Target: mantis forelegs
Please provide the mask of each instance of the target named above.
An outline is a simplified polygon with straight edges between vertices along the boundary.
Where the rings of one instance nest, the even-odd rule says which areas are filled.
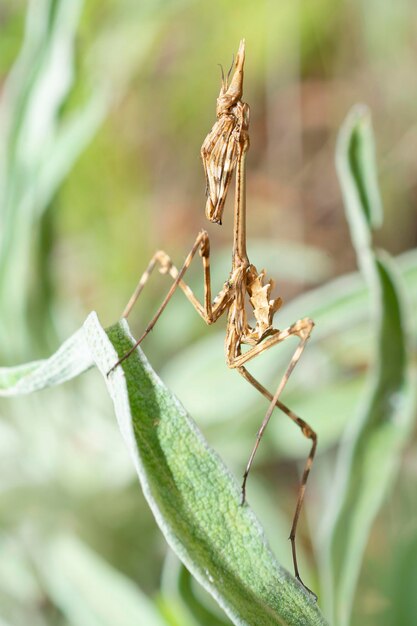
[[[158,251],[154,254],[123,312],[122,317],[127,318],[157,264],[159,264],[162,273],[168,273],[174,280],[162,303],[141,336],[131,349],[109,370],[108,375],[122,362],[129,357],[153,328],[177,288],[181,288],[188,299],[207,324],[215,322],[225,309],[228,303],[228,289],[226,285],[220,292],[213,303],[211,297],[210,256],[210,247],[208,233],[202,229],[198,235],[180,271],[174,266],[169,256],[163,251]],[[203,261],[204,279],[204,305],[200,303],[189,286],[182,279],[198,250]]]

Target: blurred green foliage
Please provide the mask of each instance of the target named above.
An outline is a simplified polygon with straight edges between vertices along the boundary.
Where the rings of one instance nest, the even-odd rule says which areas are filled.
[[[313,472],[300,540],[301,566],[308,584],[319,590],[319,573],[314,557],[333,480],[336,448],[362,397],[366,371],[374,358],[373,325],[365,284],[357,274],[333,162],[336,133],[352,103],[366,100],[373,112],[385,220],[376,242],[396,255],[416,247],[415,68],[414,38],[417,9],[413,2],[304,0],[227,2],[103,0],[33,0],[0,5],[0,70],[3,78],[0,117],[0,354],[5,365],[45,356],[79,325],[88,310],[96,309],[105,324],[115,321],[154,249],[163,247],[180,263],[203,222],[204,184],[199,147],[213,120],[220,73],[217,62],[227,67],[242,35],[248,41],[245,98],[251,106],[251,150],[249,154],[248,208],[249,253],[255,264],[277,279],[285,300],[293,299],[277,316],[280,327],[308,313],[317,324],[308,350],[286,393],[286,402],[310,422],[319,433],[319,457]],[[39,555],[47,554],[55,536],[65,530],[80,547],[80,558],[89,559],[89,550],[129,586],[132,579],[163,611],[167,624],[204,624],[166,582],[177,567],[169,560],[159,583],[166,549],[141,496],[97,376],[93,372],[78,381],[32,398],[2,401],[0,428],[0,620],[7,624],[79,624],[77,616],[64,615],[39,567]],[[224,365],[222,329],[206,329],[178,294],[143,348],[236,474],[240,475],[264,410],[262,399]],[[415,436],[411,434],[401,460],[396,487],[376,519],[364,558],[354,603],[351,624],[408,624],[414,610],[417,485]],[[297,431],[280,418],[272,421],[249,485],[249,497],[281,562],[292,568],[286,538],[295,499],[298,466],[308,449]],[[231,227],[230,209],[221,228],[210,228],[216,287],[227,277]],[[134,327],[142,329],[168,285],[163,277],[151,283],[134,315]],[[412,250],[397,258],[412,312],[417,302],[417,252]],[[284,348],[258,365],[270,385],[286,356]],[[196,263],[188,278],[201,294],[201,275]],[[416,349],[415,315],[407,347]]]

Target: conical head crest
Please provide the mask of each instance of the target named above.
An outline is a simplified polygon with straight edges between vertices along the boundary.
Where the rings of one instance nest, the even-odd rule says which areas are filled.
[[[224,114],[229,109],[237,103],[242,98],[243,90],[244,65],[245,59],[245,41],[243,38],[240,43],[235,62],[233,75],[229,84],[228,77],[222,79],[222,84],[219,96],[217,100],[217,116]]]

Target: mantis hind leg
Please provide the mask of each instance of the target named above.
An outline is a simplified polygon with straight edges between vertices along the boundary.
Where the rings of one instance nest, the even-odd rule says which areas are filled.
[[[291,542],[294,570],[295,576],[308,591],[314,596],[316,595],[305,585],[300,576],[297,559],[296,546],[296,534],[299,517],[303,505],[308,478],[311,469],[317,446],[317,435],[307,423],[278,399],[275,404],[282,411],[293,421],[298,425],[304,436],[311,440],[311,448],[305,464],[298,492],[297,501],[289,538]],[[267,424],[264,419],[260,429],[257,434],[255,445],[247,465],[244,475],[244,481],[242,485],[242,505],[245,501],[246,497],[246,482],[252,463],[255,454]],[[269,400],[273,400],[273,395],[264,387],[249,373],[245,367],[238,368],[239,373]]]
[[[315,597],[314,593],[303,583],[299,572],[296,548],[296,533],[299,519],[305,496],[306,487],[317,447],[317,436],[315,432],[306,421],[299,417],[281,401],[279,397],[302,353],[313,327],[312,321],[307,319],[297,322],[287,330],[272,336],[264,350],[282,341],[289,336],[296,335],[300,337],[300,342],[274,394],[269,391],[255,378],[250,374],[244,365],[240,365],[236,368],[241,375],[263,395],[270,401],[269,406],[257,434],[254,446],[251,453],[244,473],[242,487],[242,505],[246,499],[246,482],[255,456],[261,440],[275,407],[277,407],[287,415],[300,429],[303,435],[311,441],[311,448],[305,464],[298,492],[297,501],[289,538],[291,542],[294,570],[295,576],[306,589]],[[245,362],[251,358],[251,350],[241,356],[246,357]],[[262,345],[254,348],[262,347]]]

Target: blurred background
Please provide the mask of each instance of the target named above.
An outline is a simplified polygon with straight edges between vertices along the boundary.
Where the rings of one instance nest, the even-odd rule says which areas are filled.
[[[1,1],[0,6],[0,352],[2,366],[46,357],[83,322],[89,311],[96,310],[103,325],[115,323],[155,249],[164,249],[180,266],[201,227],[208,229],[212,244],[213,291],[220,289],[231,267],[232,202],[227,203],[222,228],[205,222],[205,181],[199,154],[201,143],[213,124],[221,74],[218,63],[228,70],[241,38],[245,36],[247,54],[244,97],[251,107],[247,186],[249,257],[258,268],[267,268],[286,304],[275,320],[279,327],[310,314],[317,320],[315,335],[287,389],[284,400],[319,432],[319,449],[300,529],[301,567],[308,585],[319,590],[320,533],[341,433],[358,410],[373,352],[373,326],[365,284],[358,274],[334,164],[336,134],[352,104],[365,101],[372,111],[385,220],[376,237],[378,246],[394,255],[413,312],[417,296],[417,147],[417,8],[412,0],[293,0],[249,2],[178,0],[30,0]],[[74,382],[26,399],[2,401],[0,428],[0,623],[18,625],[167,623],[185,626],[229,623],[204,594],[191,583],[165,545],[145,503],[121,441],[101,379],[93,370]],[[207,329],[181,294],[177,294],[143,347],[155,369],[175,393],[237,476],[241,475],[266,406],[261,397],[224,364],[224,320]],[[351,624],[412,624],[417,606],[412,590],[417,583],[417,441],[411,429],[394,488],[379,514],[366,549]],[[249,481],[249,500],[263,524],[278,559],[292,571],[288,536],[300,471],[309,447],[297,429],[279,416],[270,426]],[[130,318],[132,330],[140,334],[169,287],[167,278],[155,274]],[[253,368],[266,385],[272,386],[290,353],[283,347]],[[121,597],[146,616],[144,622],[110,618]],[[202,271],[197,261],[188,272],[188,283],[202,295]],[[108,602],[105,612],[91,605],[91,579]],[[415,320],[409,346],[415,348]]]

